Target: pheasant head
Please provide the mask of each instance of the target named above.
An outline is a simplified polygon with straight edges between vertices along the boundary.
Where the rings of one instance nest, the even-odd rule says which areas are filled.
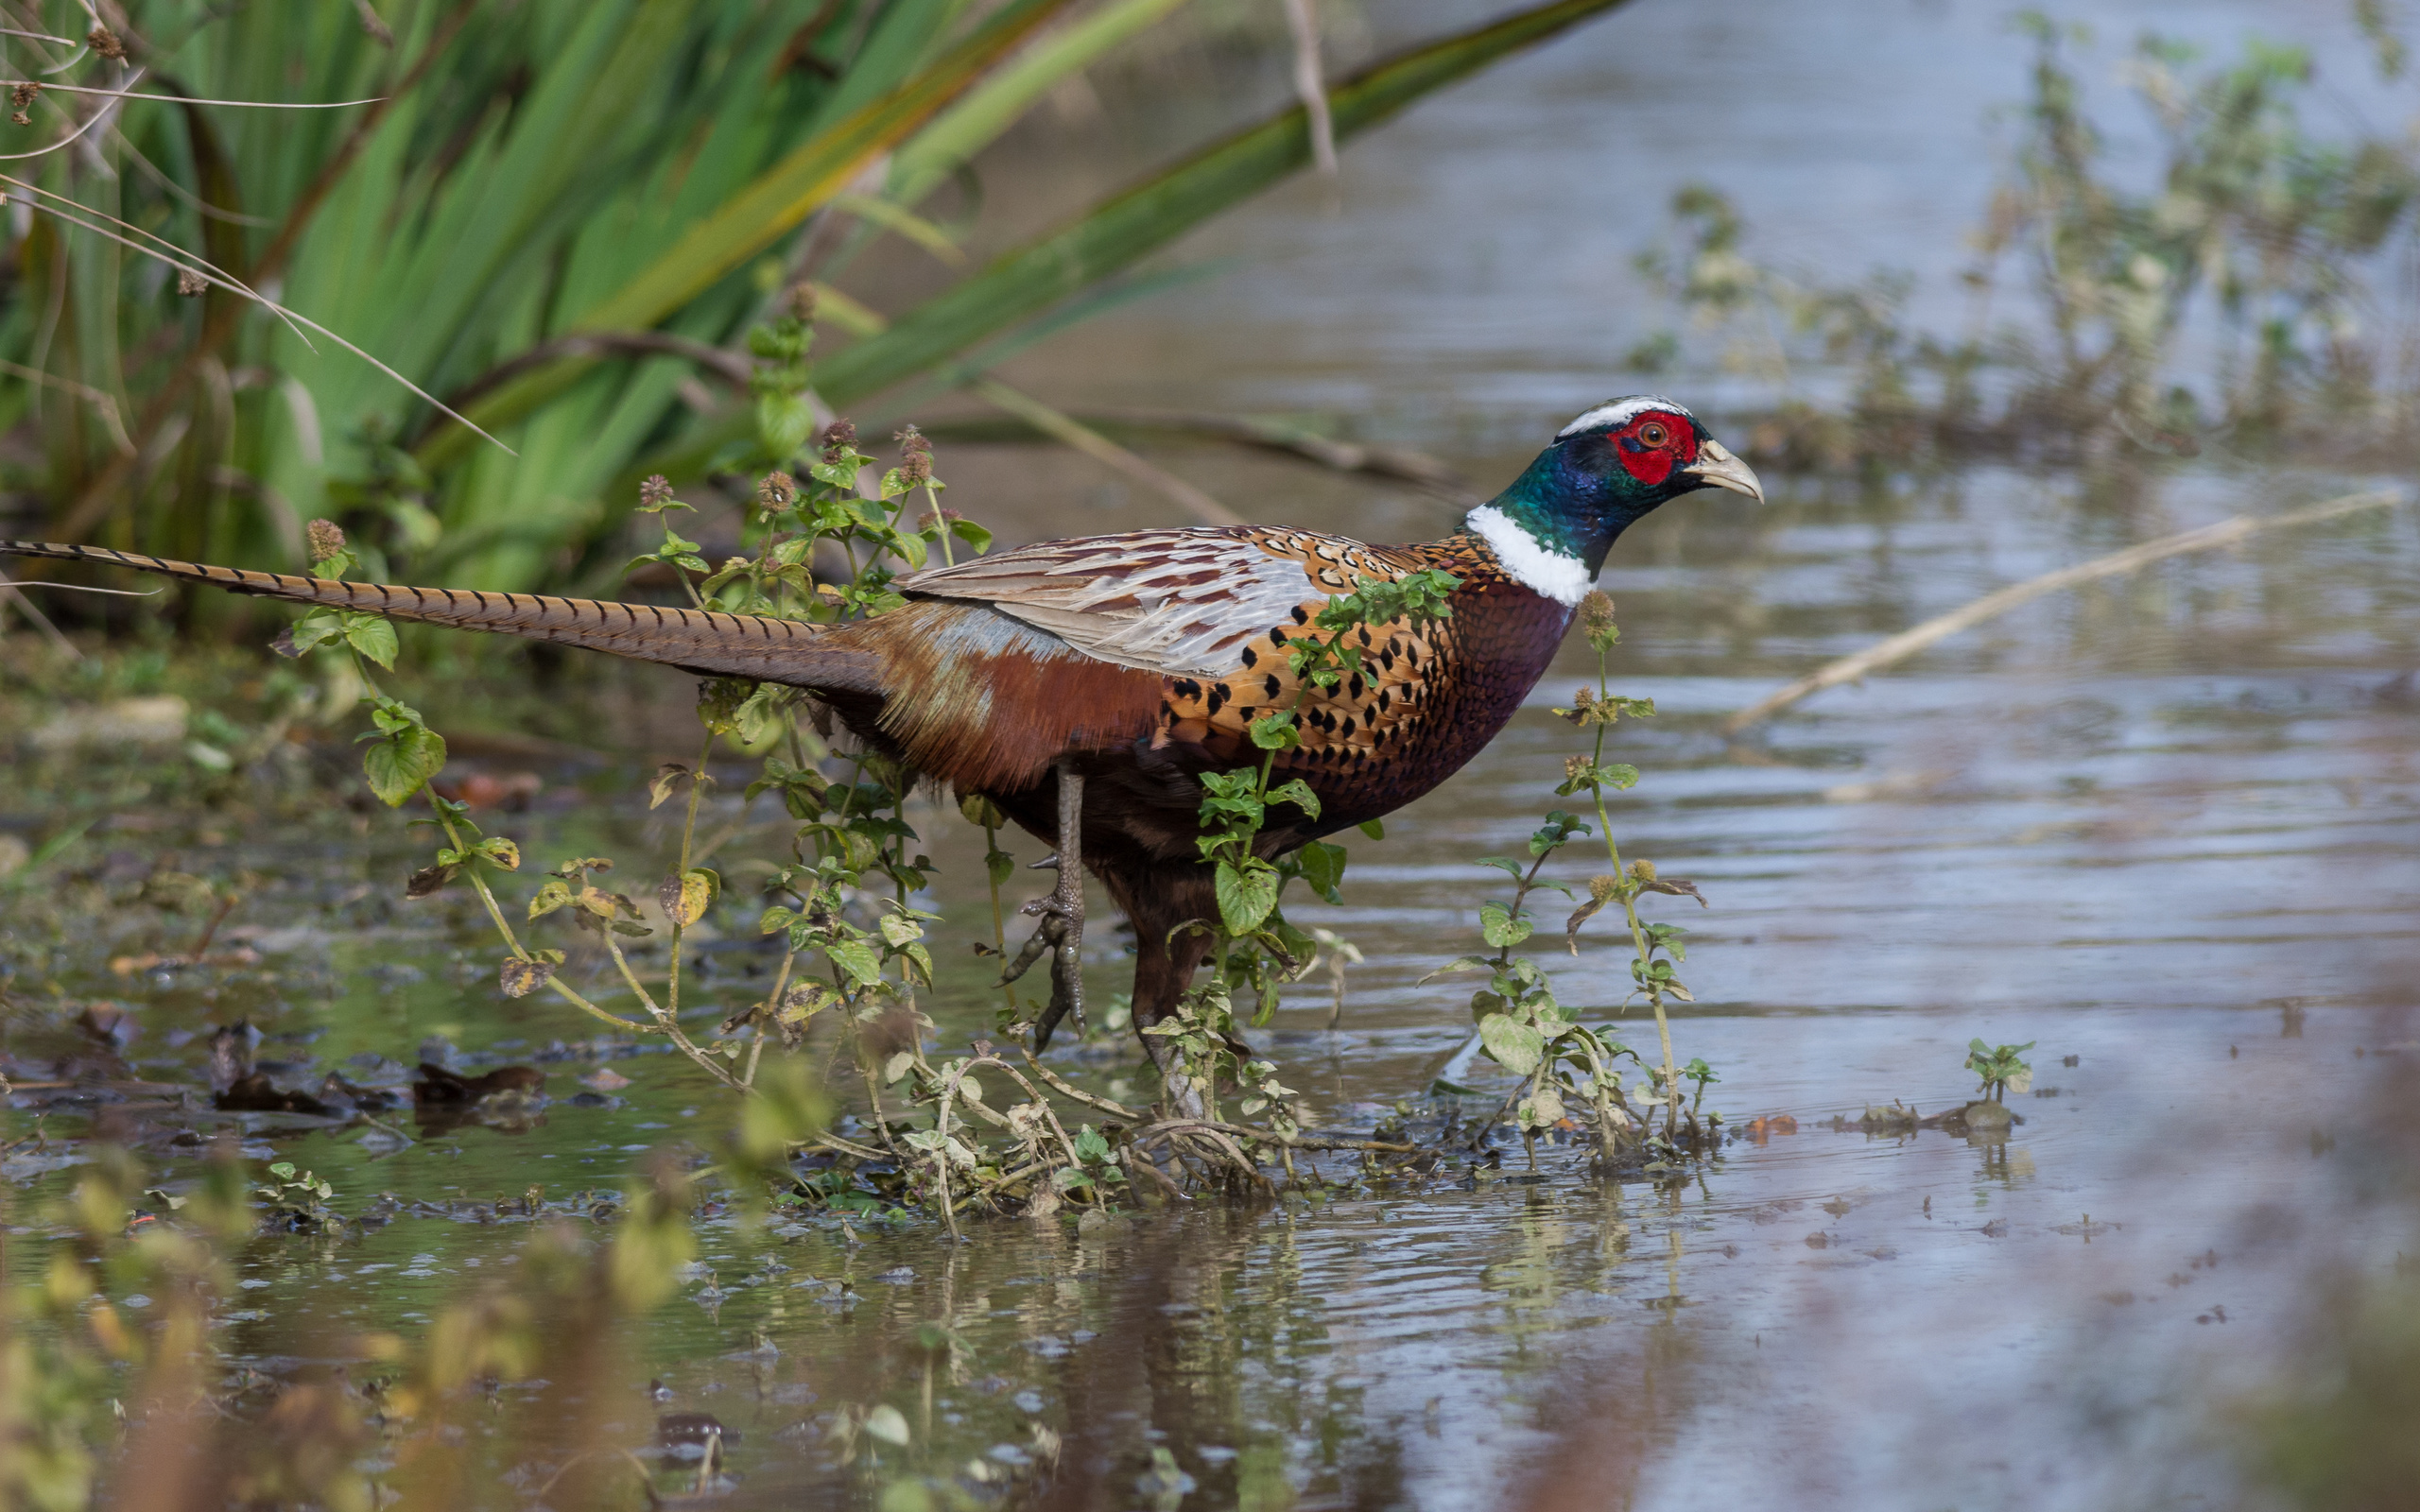
[[[1720,444],[1686,408],[1665,397],[1647,395],[1611,400],[1574,419],[1511,485],[1467,518],[1468,528],[1485,540],[1504,568],[1531,590],[1567,605],[1576,604],[1593,583],[1612,544],[1624,528],[1670,499],[1706,487],[1723,488],[1762,501],[1761,485],[1747,465]]]

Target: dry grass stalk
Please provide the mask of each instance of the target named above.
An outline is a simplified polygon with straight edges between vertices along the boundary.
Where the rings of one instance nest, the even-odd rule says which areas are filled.
[[[2158,539],[2006,587],[1948,613],[1935,617],[1863,651],[1835,661],[1726,718],[1719,728],[1725,736],[1732,736],[1812,695],[1893,664],[1954,634],[1990,621],[2033,600],[2088,581],[2124,576],[2169,558],[2237,545],[2258,534],[2316,524],[2352,513],[2405,502],[2400,490],[2372,490],[2348,495],[2273,517],[2238,516],[2206,526]]]

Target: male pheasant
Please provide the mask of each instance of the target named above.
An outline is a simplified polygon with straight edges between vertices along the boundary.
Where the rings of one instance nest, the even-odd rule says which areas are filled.
[[[1278,755],[1272,782],[1302,777],[1321,799],[1316,820],[1289,806],[1273,809],[1257,849],[1269,857],[1399,808],[1455,773],[1500,730],[1543,674],[1612,544],[1624,528],[1671,498],[1709,485],[1763,499],[1756,477],[1678,403],[1651,395],[1616,399],[1580,415],[1500,493],[1441,541],[1392,547],[1276,526],[1166,529],[1038,543],[895,580],[908,604],[875,619],[830,626],[649,605],[356,583],[206,566],[72,545],[0,541],[0,553],[106,562],[253,594],[579,645],[703,673],[811,689],[859,736],[963,794],[985,794],[1023,828],[1058,847],[1060,884],[1043,910],[1059,987],[1037,1040],[1080,995],[1074,966],[1081,923],[1081,868],[1093,870],[1138,931],[1132,1015],[1139,1029],[1168,1015],[1210,947],[1185,920],[1217,916],[1211,871],[1200,859],[1199,775],[1257,761],[1246,726],[1297,701],[1287,650],[1330,596],[1433,567],[1458,577],[1449,619],[1357,628],[1364,670],[1300,706],[1301,747]]]

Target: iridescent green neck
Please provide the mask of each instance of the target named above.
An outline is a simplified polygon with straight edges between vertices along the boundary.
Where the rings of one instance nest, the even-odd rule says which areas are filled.
[[[1568,447],[1559,444],[1542,451],[1526,470],[1491,501],[1491,506],[1549,555],[1575,559],[1592,580],[1621,530],[1652,506],[1645,501],[1634,502],[1617,497],[1618,490],[1610,480],[1572,466]]]
[[[1487,505],[1470,512],[1465,526],[1485,541],[1510,576],[1542,595],[1566,605],[1575,605],[1593,584],[1610,548],[1622,528],[1646,509],[1627,507],[1611,485],[1570,465],[1566,448],[1559,443],[1541,453],[1525,472]]]

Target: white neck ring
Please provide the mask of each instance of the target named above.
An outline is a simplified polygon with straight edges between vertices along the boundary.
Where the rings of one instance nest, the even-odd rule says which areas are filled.
[[[1567,607],[1576,606],[1594,585],[1594,576],[1580,558],[1549,550],[1502,510],[1490,504],[1472,510],[1464,524],[1486,541],[1509,576],[1534,592]]]

